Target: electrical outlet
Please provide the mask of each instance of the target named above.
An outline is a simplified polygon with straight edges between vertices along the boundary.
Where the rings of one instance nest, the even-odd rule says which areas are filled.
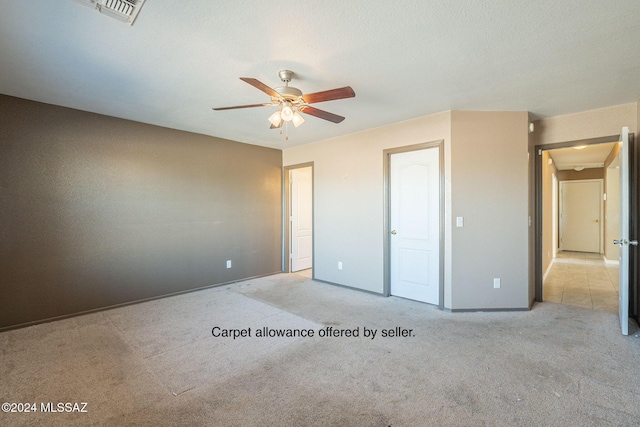
[[[226,263],[226,268],[229,269],[232,267],[232,262],[231,260],[227,260]]]
[[[493,286],[496,290],[497,289],[501,287],[501,279],[499,278],[494,278],[493,281]]]
[[[342,262],[340,261],[338,261],[338,270],[342,270],[343,266]]]

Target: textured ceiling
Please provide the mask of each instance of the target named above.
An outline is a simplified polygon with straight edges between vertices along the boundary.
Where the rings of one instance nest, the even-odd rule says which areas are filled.
[[[113,20],[73,0],[1,0],[0,5],[0,93],[83,110],[270,147],[287,148],[451,109],[529,111],[537,118],[559,115],[636,101],[640,96],[640,0],[547,0],[355,1],[351,0],[275,1],[147,0],[133,27]],[[270,128],[267,119],[274,107],[212,112],[211,107],[269,102],[268,96],[238,79],[252,76],[272,87],[280,85],[277,72],[287,67],[298,75],[291,84],[306,93],[351,85],[357,97],[314,105],[347,118],[339,125],[308,116],[301,127],[289,130],[289,141]]]

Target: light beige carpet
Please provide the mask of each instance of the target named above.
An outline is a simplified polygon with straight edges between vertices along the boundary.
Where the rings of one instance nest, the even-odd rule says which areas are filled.
[[[616,314],[550,303],[537,304],[531,312],[449,313],[424,304],[392,297],[387,298],[316,282],[302,276],[283,274],[0,333],[0,401],[36,404],[37,412],[0,412],[1,426],[28,425],[168,425],[249,426],[253,425],[456,426],[632,426],[640,423],[640,338],[636,327],[628,338],[620,335]],[[265,327],[278,331],[314,331],[314,337],[257,337],[257,330]],[[221,329],[251,330],[251,337],[228,338],[211,336],[214,325]],[[85,403],[87,412],[41,412],[60,403]],[[328,330],[352,330],[358,337],[317,336]],[[393,331],[411,330],[406,337],[382,337],[383,330]],[[364,336],[365,328],[376,337]]]

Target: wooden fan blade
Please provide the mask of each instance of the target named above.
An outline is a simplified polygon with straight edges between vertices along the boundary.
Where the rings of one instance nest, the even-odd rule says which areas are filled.
[[[269,95],[273,97],[280,98],[280,94],[273,89],[261,82],[256,79],[252,78],[242,77],[240,79],[249,84],[264,92]]]
[[[342,122],[346,118],[341,116],[309,106],[303,105],[298,107],[299,111],[316,117],[336,123]]]
[[[270,106],[274,104],[268,103],[263,103],[261,104],[255,104],[245,105],[226,107],[214,108],[212,109],[216,111],[227,110],[236,109],[249,108],[266,106]]]
[[[355,91],[350,86],[324,91],[308,94],[304,94],[302,97],[305,103],[314,103],[327,101],[348,98],[355,97]]]

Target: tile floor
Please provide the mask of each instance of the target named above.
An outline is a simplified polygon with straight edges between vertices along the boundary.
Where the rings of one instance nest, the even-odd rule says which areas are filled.
[[[618,312],[618,265],[605,264],[602,254],[595,253],[569,252],[559,252],[543,284],[543,300],[568,305],[596,309],[616,313]]]
[[[312,278],[312,270],[311,268],[309,269],[301,270],[294,273],[300,275],[301,275],[308,278]]]

